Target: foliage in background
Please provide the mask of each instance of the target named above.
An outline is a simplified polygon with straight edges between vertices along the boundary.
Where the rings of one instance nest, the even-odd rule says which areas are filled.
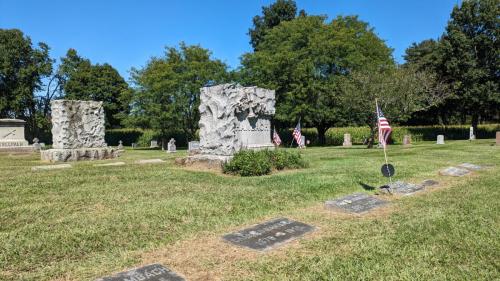
[[[260,43],[257,51],[243,55],[242,60],[241,77],[242,83],[276,90],[276,113],[275,118],[279,126],[294,126],[300,116],[303,126],[310,126],[318,128],[320,141],[324,143],[324,134],[328,128],[342,121],[339,112],[337,84],[337,80],[353,71],[367,68],[376,69],[393,67],[394,63],[391,56],[391,49],[379,38],[368,24],[359,20],[356,16],[338,17],[328,23],[324,16],[301,16],[289,21],[285,21],[269,30]]]
[[[242,176],[257,176],[270,174],[273,169],[279,170],[288,169],[304,168],[308,166],[308,163],[304,160],[299,152],[295,151],[289,151],[281,149],[277,149],[275,150],[260,150],[262,151],[244,150],[240,151],[235,154],[230,162],[225,164],[223,168],[225,173],[236,174]]]
[[[255,50],[257,50],[259,44],[264,38],[268,31],[279,24],[284,21],[288,21],[292,20],[296,17],[297,13],[297,9],[296,2],[292,0],[277,0],[277,1],[268,6],[262,6],[262,15],[257,15],[252,19],[253,23],[253,27],[249,29],[250,43]],[[301,10],[300,15],[305,15],[305,11]]]
[[[160,132],[151,129],[129,128],[122,129],[114,129],[106,130],[105,140],[108,145],[117,146],[120,140],[122,140],[123,144],[130,147],[132,143],[136,143],[140,147],[149,147],[152,140],[156,140],[159,144],[162,139]],[[177,147],[187,147],[188,139],[184,132],[180,130],[170,130],[172,131],[167,131],[165,136],[167,141],[171,138],[175,138]]]
[[[91,64],[90,60],[80,57],[74,49],[70,49],[67,53],[66,57],[61,59],[62,63],[59,67],[59,74],[61,78],[61,88],[64,94],[64,99],[102,101],[106,119],[106,125],[111,128],[120,127],[121,120],[128,116],[131,91],[128,85],[121,75],[110,65],[106,63],[102,64]]]
[[[27,121],[27,128],[28,138],[32,137],[38,133],[39,129],[37,121],[37,104],[35,92],[41,90],[43,85],[42,80],[50,75],[52,71],[52,61],[49,56],[49,48],[47,44],[40,42],[37,47],[33,47],[30,37],[24,35],[23,32],[17,29],[0,29],[0,118],[19,118]]]
[[[132,69],[132,80],[136,86],[136,90],[132,98],[132,115],[129,119],[129,124],[147,128],[152,128],[160,132],[162,138],[166,138],[169,131],[182,129],[189,140],[193,140],[198,126],[199,116],[200,88],[206,86],[213,85],[229,81],[229,76],[226,65],[219,60],[210,58],[212,52],[197,45],[189,46],[181,42],[179,48],[167,47],[165,56],[161,58],[152,58],[143,69]]]
[[[442,82],[448,84],[452,94],[439,106],[431,108],[425,114],[419,114],[425,118],[414,117],[419,123],[425,122],[429,119],[447,124],[459,121],[464,124],[468,120],[475,129],[481,120],[498,120],[500,112],[500,7],[498,0],[469,0],[454,7],[445,32],[439,40],[425,40],[407,49],[405,58],[408,65],[414,65],[418,68],[433,71]]]

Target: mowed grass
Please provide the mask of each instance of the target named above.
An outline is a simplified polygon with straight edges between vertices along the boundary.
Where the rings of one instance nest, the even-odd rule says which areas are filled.
[[[100,162],[125,161],[128,165],[115,167],[94,167],[95,162],[75,162],[72,169],[32,172],[30,167],[41,164],[36,156],[0,155],[0,280],[90,280],[141,264],[141,254],[172,246],[176,242],[192,238],[201,232],[221,233],[239,226],[243,227],[264,217],[287,216],[299,217],[304,222],[321,225],[327,232],[319,237],[304,237],[298,247],[283,247],[273,250],[284,255],[264,254],[257,259],[238,262],[238,272],[225,272],[221,278],[232,280],[250,279],[255,280],[492,280],[500,278],[500,147],[492,146],[492,140],[479,140],[472,143],[465,141],[448,141],[443,147],[426,142],[407,149],[391,145],[388,154],[397,171],[396,179],[418,182],[424,179],[435,179],[449,184],[449,188],[393,201],[394,212],[385,216],[360,219],[356,217],[339,218],[319,213],[302,211],[326,200],[350,193],[364,191],[361,185],[379,186],[387,182],[380,174],[380,167],[384,160],[382,150],[357,147],[346,149],[340,147],[308,148],[302,152],[311,165],[308,169],[285,171],[268,176],[243,178],[201,171],[186,170],[175,166],[173,159],[186,154],[170,155],[160,151],[149,150],[129,150],[118,160]],[[491,166],[487,169],[459,179],[437,176],[438,169],[464,162]],[[134,160],[160,157],[166,160],[165,164],[136,165]]]

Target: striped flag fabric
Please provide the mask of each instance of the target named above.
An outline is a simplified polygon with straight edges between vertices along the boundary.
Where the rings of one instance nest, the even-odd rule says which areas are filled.
[[[294,130],[292,134],[293,136],[293,137],[298,145],[301,146],[301,136],[302,138],[301,132],[300,119]]]
[[[377,110],[378,128],[379,143],[385,148],[387,144],[388,139],[392,131],[392,129],[389,124],[388,120],[384,117],[383,113],[377,104],[376,112]]]
[[[273,136],[273,140],[274,144],[278,146],[282,143],[281,139],[278,134],[275,128],[274,129]]]

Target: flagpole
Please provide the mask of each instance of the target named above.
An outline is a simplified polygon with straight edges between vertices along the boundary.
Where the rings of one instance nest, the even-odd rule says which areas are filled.
[[[390,181],[391,184],[392,182],[392,176],[390,174],[388,166],[388,160],[386,150],[386,142],[383,146],[384,158],[385,158],[386,168],[387,168]],[[376,103],[377,113],[377,123],[379,138],[379,142],[380,140],[380,126],[378,121],[379,117],[378,115],[379,115],[378,111],[379,107],[378,108],[378,103],[377,99],[375,99]]]

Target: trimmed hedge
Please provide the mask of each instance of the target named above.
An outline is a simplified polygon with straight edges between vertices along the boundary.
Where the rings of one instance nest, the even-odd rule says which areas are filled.
[[[409,126],[393,127],[393,131],[391,135],[391,143],[401,144],[405,134],[411,134],[413,142],[424,141],[435,141],[437,136],[441,134],[445,135],[445,140],[463,140],[469,138],[469,125],[460,125],[440,126],[436,125],[434,126]],[[160,141],[159,133],[153,130],[133,129],[111,129],[106,131],[106,142],[110,145],[114,146],[118,145],[118,141],[122,140],[124,145],[130,146],[134,142],[143,147],[149,147],[151,139]],[[365,139],[369,137],[369,127],[344,127],[340,128],[331,128],[325,133],[326,145],[342,145],[344,133],[350,133],[353,144],[362,144]],[[500,124],[492,124],[488,125],[479,125],[475,134],[477,139],[495,138],[496,131],[500,131]],[[167,139],[174,138],[178,147],[187,147],[187,139],[185,135],[182,131],[174,131],[168,134]],[[318,134],[316,128],[303,128],[302,133],[311,143],[309,145],[318,145]],[[284,147],[289,147],[292,140],[292,136],[293,128],[278,130]]]
[[[281,149],[275,150],[263,150],[259,151],[247,150],[242,150],[235,154],[232,160],[224,165],[223,169],[224,173],[234,174],[242,176],[257,176],[270,174],[273,169],[280,170],[288,168],[290,169],[303,168],[308,166],[307,162],[302,157],[300,153],[296,151],[289,151]]]

